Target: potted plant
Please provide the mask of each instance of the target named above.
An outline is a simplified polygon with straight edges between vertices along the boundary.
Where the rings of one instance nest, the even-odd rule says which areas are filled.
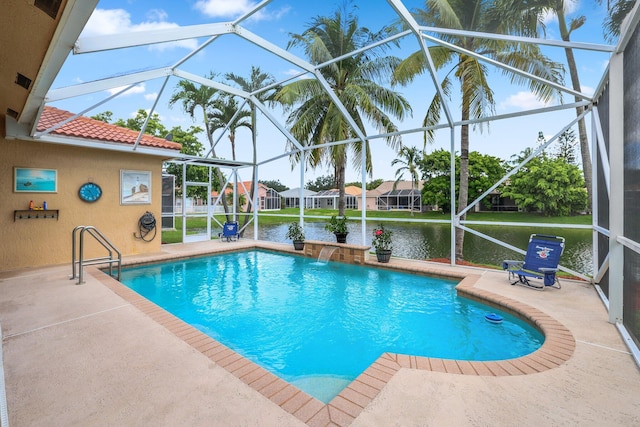
[[[391,240],[392,232],[384,228],[385,227],[381,224],[376,228],[374,229],[373,234],[372,246],[375,248],[378,262],[388,263],[390,259],[392,251],[392,242]]]
[[[289,224],[287,233],[285,237],[292,240],[295,250],[302,250],[304,247],[304,241],[305,237],[303,227],[297,222],[293,222]]]
[[[347,222],[347,216],[338,217],[334,215],[330,220],[325,226],[325,230],[332,232],[336,237],[338,243],[346,243],[346,238],[348,233]]]

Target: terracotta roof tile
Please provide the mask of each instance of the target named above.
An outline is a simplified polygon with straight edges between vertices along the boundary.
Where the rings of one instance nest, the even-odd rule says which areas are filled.
[[[94,119],[88,117],[80,116],[70,122],[51,132],[52,135],[59,135],[101,141],[133,145],[138,137],[138,132]],[[53,107],[45,107],[39,121],[37,131],[43,131],[73,116],[73,113]],[[140,141],[141,146],[154,148],[174,150],[180,151],[181,147],[179,143],[172,142],[161,138],[145,134]]]

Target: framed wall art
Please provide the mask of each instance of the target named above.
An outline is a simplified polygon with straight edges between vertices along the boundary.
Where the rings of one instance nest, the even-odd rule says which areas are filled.
[[[54,193],[57,193],[57,170],[53,169],[26,168],[14,167],[14,192]]]
[[[120,182],[121,200],[121,205],[138,204],[151,204],[151,171],[121,170]]]

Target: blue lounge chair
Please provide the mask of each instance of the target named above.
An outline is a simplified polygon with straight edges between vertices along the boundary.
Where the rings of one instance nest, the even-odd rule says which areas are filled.
[[[559,288],[561,287],[556,275],[559,269],[558,265],[565,246],[565,239],[561,237],[536,234],[531,234],[524,261],[504,260],[502,266],[504,270],[508,271],[510,280],[513,280],[512,285],[517,284],[533,288],[538,290],[542,290],[549,286]],[[529,278],[543,279],[542,283],[530,281]]]
[[[226,239],[227,242],[233,241],[237,241],[240,237],[238,226],[238,221],[231,221],[229,222],[224,222],[223,229],[222,233],[219,233],[219,239]]]

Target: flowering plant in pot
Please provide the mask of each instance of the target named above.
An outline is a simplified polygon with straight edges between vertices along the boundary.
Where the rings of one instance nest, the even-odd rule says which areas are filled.
[[[373,234],[372,245],[375,249],[377,258],[379,262],[389,262],[391,256],[392,248],[392,239],[391,241],[392,232],[388,230],[381,224],[373,230]]]
[[[303,228],[298,222],[293,222],[289,224],[287,233],[284,237],[293,241],[294,247],[297,250],[302,250],[304,247],[304,241],[305,237]]]
[[[347,220],[348,218],[345,216],[339,217],[335,215],[330,218],[330,222],[325,225],[325,230],[332,232],[336,237],[338,243],[346,243],[346,237],[348,233]]]

